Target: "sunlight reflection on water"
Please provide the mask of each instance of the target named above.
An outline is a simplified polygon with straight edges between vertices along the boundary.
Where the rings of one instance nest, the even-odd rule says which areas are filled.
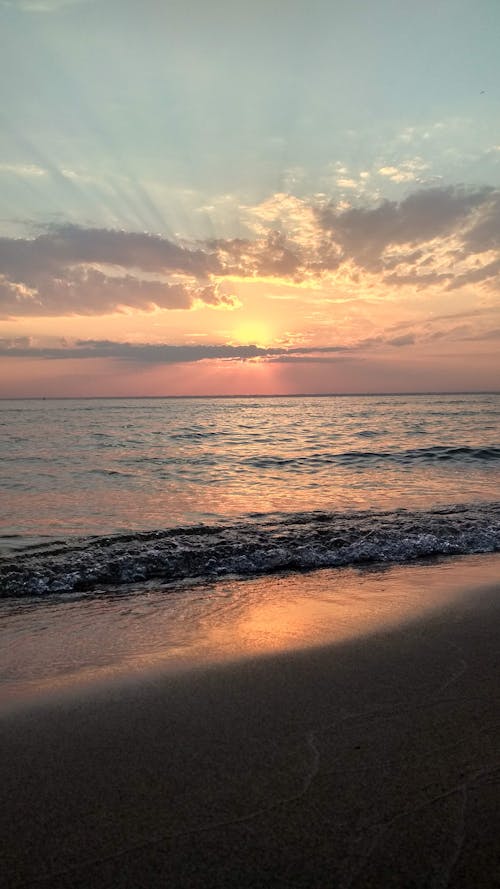
[[[153,528],[225,518],[251,512],[416,507],[490,498],[493,487],[499,488],[500,396],[494,394],[455,396],[405,396],[250,399],[134,399],[0,402],[0,483],[3,489],[1,526],[4,534],[68,536]]]

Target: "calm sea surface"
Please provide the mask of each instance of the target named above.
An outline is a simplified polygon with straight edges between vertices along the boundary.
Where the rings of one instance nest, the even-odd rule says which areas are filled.
[[[31,400],[0,402],[1,575],[3,595],[85,589],[155,577],[172,578],[231,572],[244,574],[373,560],[402,561],[431,553],[492,551],[497,545],[500,491],[500,396],[495,394],[469,395],[199,399]]]

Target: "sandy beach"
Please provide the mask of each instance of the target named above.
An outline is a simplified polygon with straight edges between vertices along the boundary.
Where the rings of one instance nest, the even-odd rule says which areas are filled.
[[[26,705],[3,716],[1,739],[1,857],[4,887],[83,887],[293,887],[491,887],[500,885],[498,670],[499,587],[489,584],[431,613],[391,627],[323,646],[173,672],[159,671]]]

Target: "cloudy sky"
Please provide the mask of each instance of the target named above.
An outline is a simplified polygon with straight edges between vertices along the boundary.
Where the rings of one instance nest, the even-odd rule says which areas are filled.
[[[499,390],[500,386],[500,5],[496,0],[119,0],[0,0],[0,395],[124,395]]]

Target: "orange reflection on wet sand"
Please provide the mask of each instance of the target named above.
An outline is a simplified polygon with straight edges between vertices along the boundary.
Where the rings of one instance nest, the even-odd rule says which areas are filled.
[[[300,575],[278,576],[241,581],[225,580],[215,584],[174,590],[151,588],[116,597],[110,596],[13,606],[5,613],[0,634],[0,667],[5,679],[0,688],[0,705],[7,706],[20,701],[140,676],[184,671],[209,665],[340,642],[387,629],[444,607],[469,593],[473,607],[475,589],[498,582],[499,555],[469,557],[448,562],[395,567],[385,570],[325,570]]]

